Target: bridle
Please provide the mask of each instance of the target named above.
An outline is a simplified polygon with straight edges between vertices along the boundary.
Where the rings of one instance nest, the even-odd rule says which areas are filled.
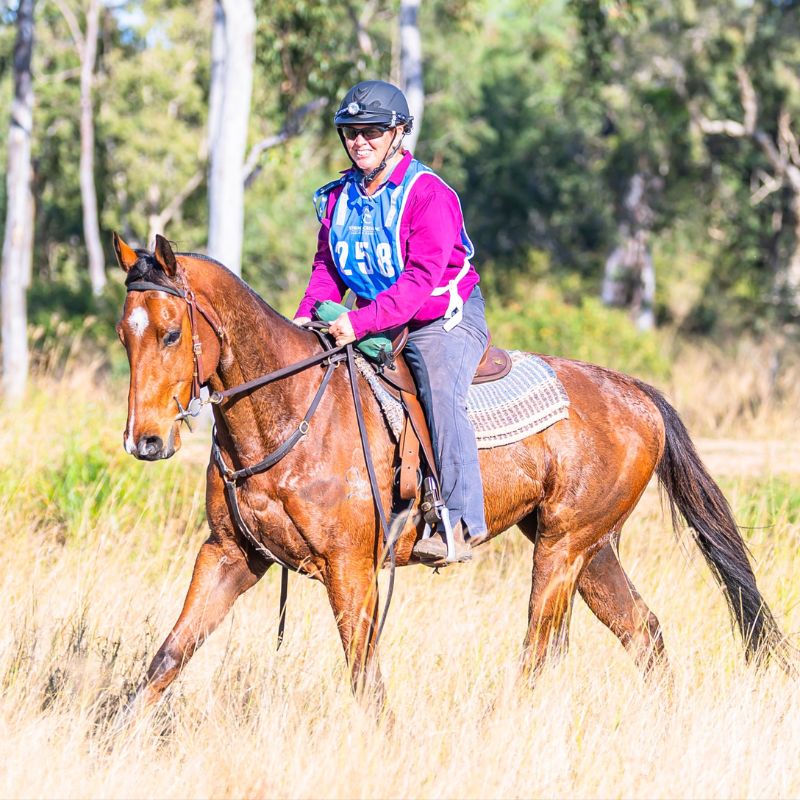
[[[195,313],[199,312],[208,323],[221,343],[223,338],[222,330],[219,321],[197,303],[194,293],[191,289],[183,290],[177,287],[165,285],[143,280],[138,280],[126,285],[127,292],[159,291],[178,297],[186,302],[189,318],[192,341],[193,359],[193,375],[190,399],[185,409],[177,397],[173,397],[178,407],[178,413],[175,417],[175,421],[185,422],[191,431],[190,417],[197,417],[207,402],[222,402],[210,399],[204,401],[201,396],[201,389],[203,382],[202,345],[197,330]]]
[[[128,292],[160,291],[182,299],[187,305],[192,340],[193,372],[191,396],[185,409],[178,398],[174,397],[179,410],[174,421],[185,422],[191,431],[190,417],[197,417],[206,404],[221,405],[225,401],[319,364],[327,369],[304,417],[292,434],[275,450],[255,464],[236,470],[227,466],[222,455],[215,424],[212,430],[212,457],[220,472],[236,526],[257,552],[269,562],[282,566],[277,647],[280,648],[284,635],[288,589],[288,571],[301,572],[302,564],[293,565],[278,557],[264,545],[248,526],[241,513],[236,488],[243,480],[267,470],[280,461],[309,431],[309,424],[339,363],[347,362],[348,370],[365,462],[383,537],[383,547],[379,555],[374,576],[376,589],[378,575],[388,557],[391,566],[386,598],[374,641],[376,648],[383,630],[393,593],[396,565],[395,542],[404,528],[415,501],[411,500],[405,510],[405,518],[400,525],[394,519],[391,529],[380,497],[380,490],[374,469],[361,402],[353,342],[339,346],[332,345],[323,331],[329,323],[312,322],[307,325],[317,336],[323,348],[322,352],[224,390],[211,392],[206,399],[201,396],[201,388],[211,375],[203,377],[202,346],[196,323],[196,312],[201,314],[222,344],[223,338],[222,325],[216,317],[199,305],[193,291],[137,279],[126,286]]]

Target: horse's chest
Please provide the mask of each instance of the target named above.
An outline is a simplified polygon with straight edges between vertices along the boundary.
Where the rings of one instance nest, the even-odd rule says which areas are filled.
[[[294,565],[310,560],[312,554],[307,543],[294,525],[283,504],[276,498],[274,492],[252,477],[236,490],[236,511],[233,515],[234,527],[257,548],[261,545],[266,548],[277,557]]]
[[[295,564],[327,553],[331,540],[332,520],[338,521],[334,527],[338,530],[352,525],[355,520],[363,518],[364,502],[371,503],[370,486],[364,470],[350,467],[341,474],[330,475],[321,471],[294,477],[285,476],[278,480],[260,480],[251,477],[246,485],[239,489],[240,506],[243,521],[260,541],[267,547],[272,547],[286,554]]]

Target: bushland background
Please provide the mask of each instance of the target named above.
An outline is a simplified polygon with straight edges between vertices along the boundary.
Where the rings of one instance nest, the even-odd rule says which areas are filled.
[[[333,620],[320,587],[293,582],[288,641],[274,654],[276,575],[268,573],[194,659],[159,713],[136,730],[112,738],[109,723],[178,613],[197,547],[206,535],[202,487],[209,432],[201,430],[170,463],[141,465],[122,452],[128,363],[112,332],[125,294],[110,248],[111,230],[140,247],[162,232],[181,249],[213,253],[234,266],[273,306],[291,316],[308,275],[317,232],[310,194],[348,164],[330,122],[340,95],[359,78],[383,77],[407,88],[418,121],[414,154],[435,168],[461,195],[496,343],[593,361],[643,377],[667,391],[727,494],[753,554],[762,591],[788,633],[798,629],[798,306],[800,302],[800,6],[790,1],[651,2],[498,0],[197,2],[66,0],[0,2],[0,131],[0,223],[3,233],[3,393],[0,402],[0,598],[0,796],[32,796],[795,796],[800,792],[798,687],[776,672],[755,673],[743,666],[721,596],[694,552],[675,546],[653,488],[626,528],[621,555],[635,582],[662,622],[677,678],[672,696],[641,683],[619,643],[578,605],[569,656],[531,692],[515,680],[530,578],[530,546],[514,531],[486,549],[476,563],[435,577],[419,569],[402,571],[382,650],[396,726],[374,725],[351,699]],[[221,210],[223,153],[218,125],[233,125],[221,140],[239,139],[236,200]],[[219,123],[220,96],[230,105]],[[225,216],[241,202],[239,221]]]

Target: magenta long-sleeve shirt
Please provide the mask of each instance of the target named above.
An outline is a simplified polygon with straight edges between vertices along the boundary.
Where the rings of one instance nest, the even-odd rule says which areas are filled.
[[[400,220],[399,237],[404,270],[396,282],[371,300],[359,298],[349,316],[356,338],[408,324],[423,324],[444,316],[449,300],[447,293],[434,297],[430,292],[455,278],[465,263],[466,252],[460,234],[464,223],[459,201],[455,192],[433,173],[424,173],[413,183]],[[339,275],[329,245],[329,230],[334,207],[344,187],[338,186],[331,191],[318,236],[317,249],[308,286],[295,315],[311,317],[314,304],[318,301],[331,300],[340,302],[347,288]],[[472,265],[458,284],[458,293],[464,301],[480,279],[476,271]],[[406,151],[387,182],[396,186],[402,182],[412,158],[410,151]]]

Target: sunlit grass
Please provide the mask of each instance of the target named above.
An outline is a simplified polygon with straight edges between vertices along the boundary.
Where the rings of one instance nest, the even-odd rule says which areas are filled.
[[[782,439],[796,437],[798,410],[800,406],[800,362],[795,348],[779,341],[769,340],[759,343],[742,338],[723,349],[709,343],[679,348],[672,366],[672,377],[663,387],[691,430],[697,435],[745,437],[759,439]]]
[[[718,588],[692,546],[677,547],[653,486],[624,531],[621,557],[636,586],[661,620],[675,675],[673,693],[645,686],[619,642],[577,600],[567,659],[546,672],[533,692],[518,681],[518,661],[526,624],[532,548],[516,530],[482,550],[474,563],[435,574],[421,568],[401,570],[382,646],[382,664],[396,724],[375,723],[351,697],[336,628],[322,586],[292,578],[287,638],[281,651],[275,652],[279,574],[274,569],[247,595],[186,668],[160,711],[137,727],[112,736],[113,713],[136,682],[179,612],[197,550],[207,533],[202,509],[207,432],[195,434],[176,458],[157,464],[139,464],[121,451],[125,393],[77,373],[65,380],[38,379],[22,409],[3,409],[0,430],[0,516],[4,549],[0,577],[4,625],[0,630],[0,797],[677,797],[790,797],[800,795],[800,692],[775,668],[758,674],[745,666]],[[751,474],[730,463],[718,475],[753,553],[760,587],[786,631],[799,631],[800,485],[794,472]]]

